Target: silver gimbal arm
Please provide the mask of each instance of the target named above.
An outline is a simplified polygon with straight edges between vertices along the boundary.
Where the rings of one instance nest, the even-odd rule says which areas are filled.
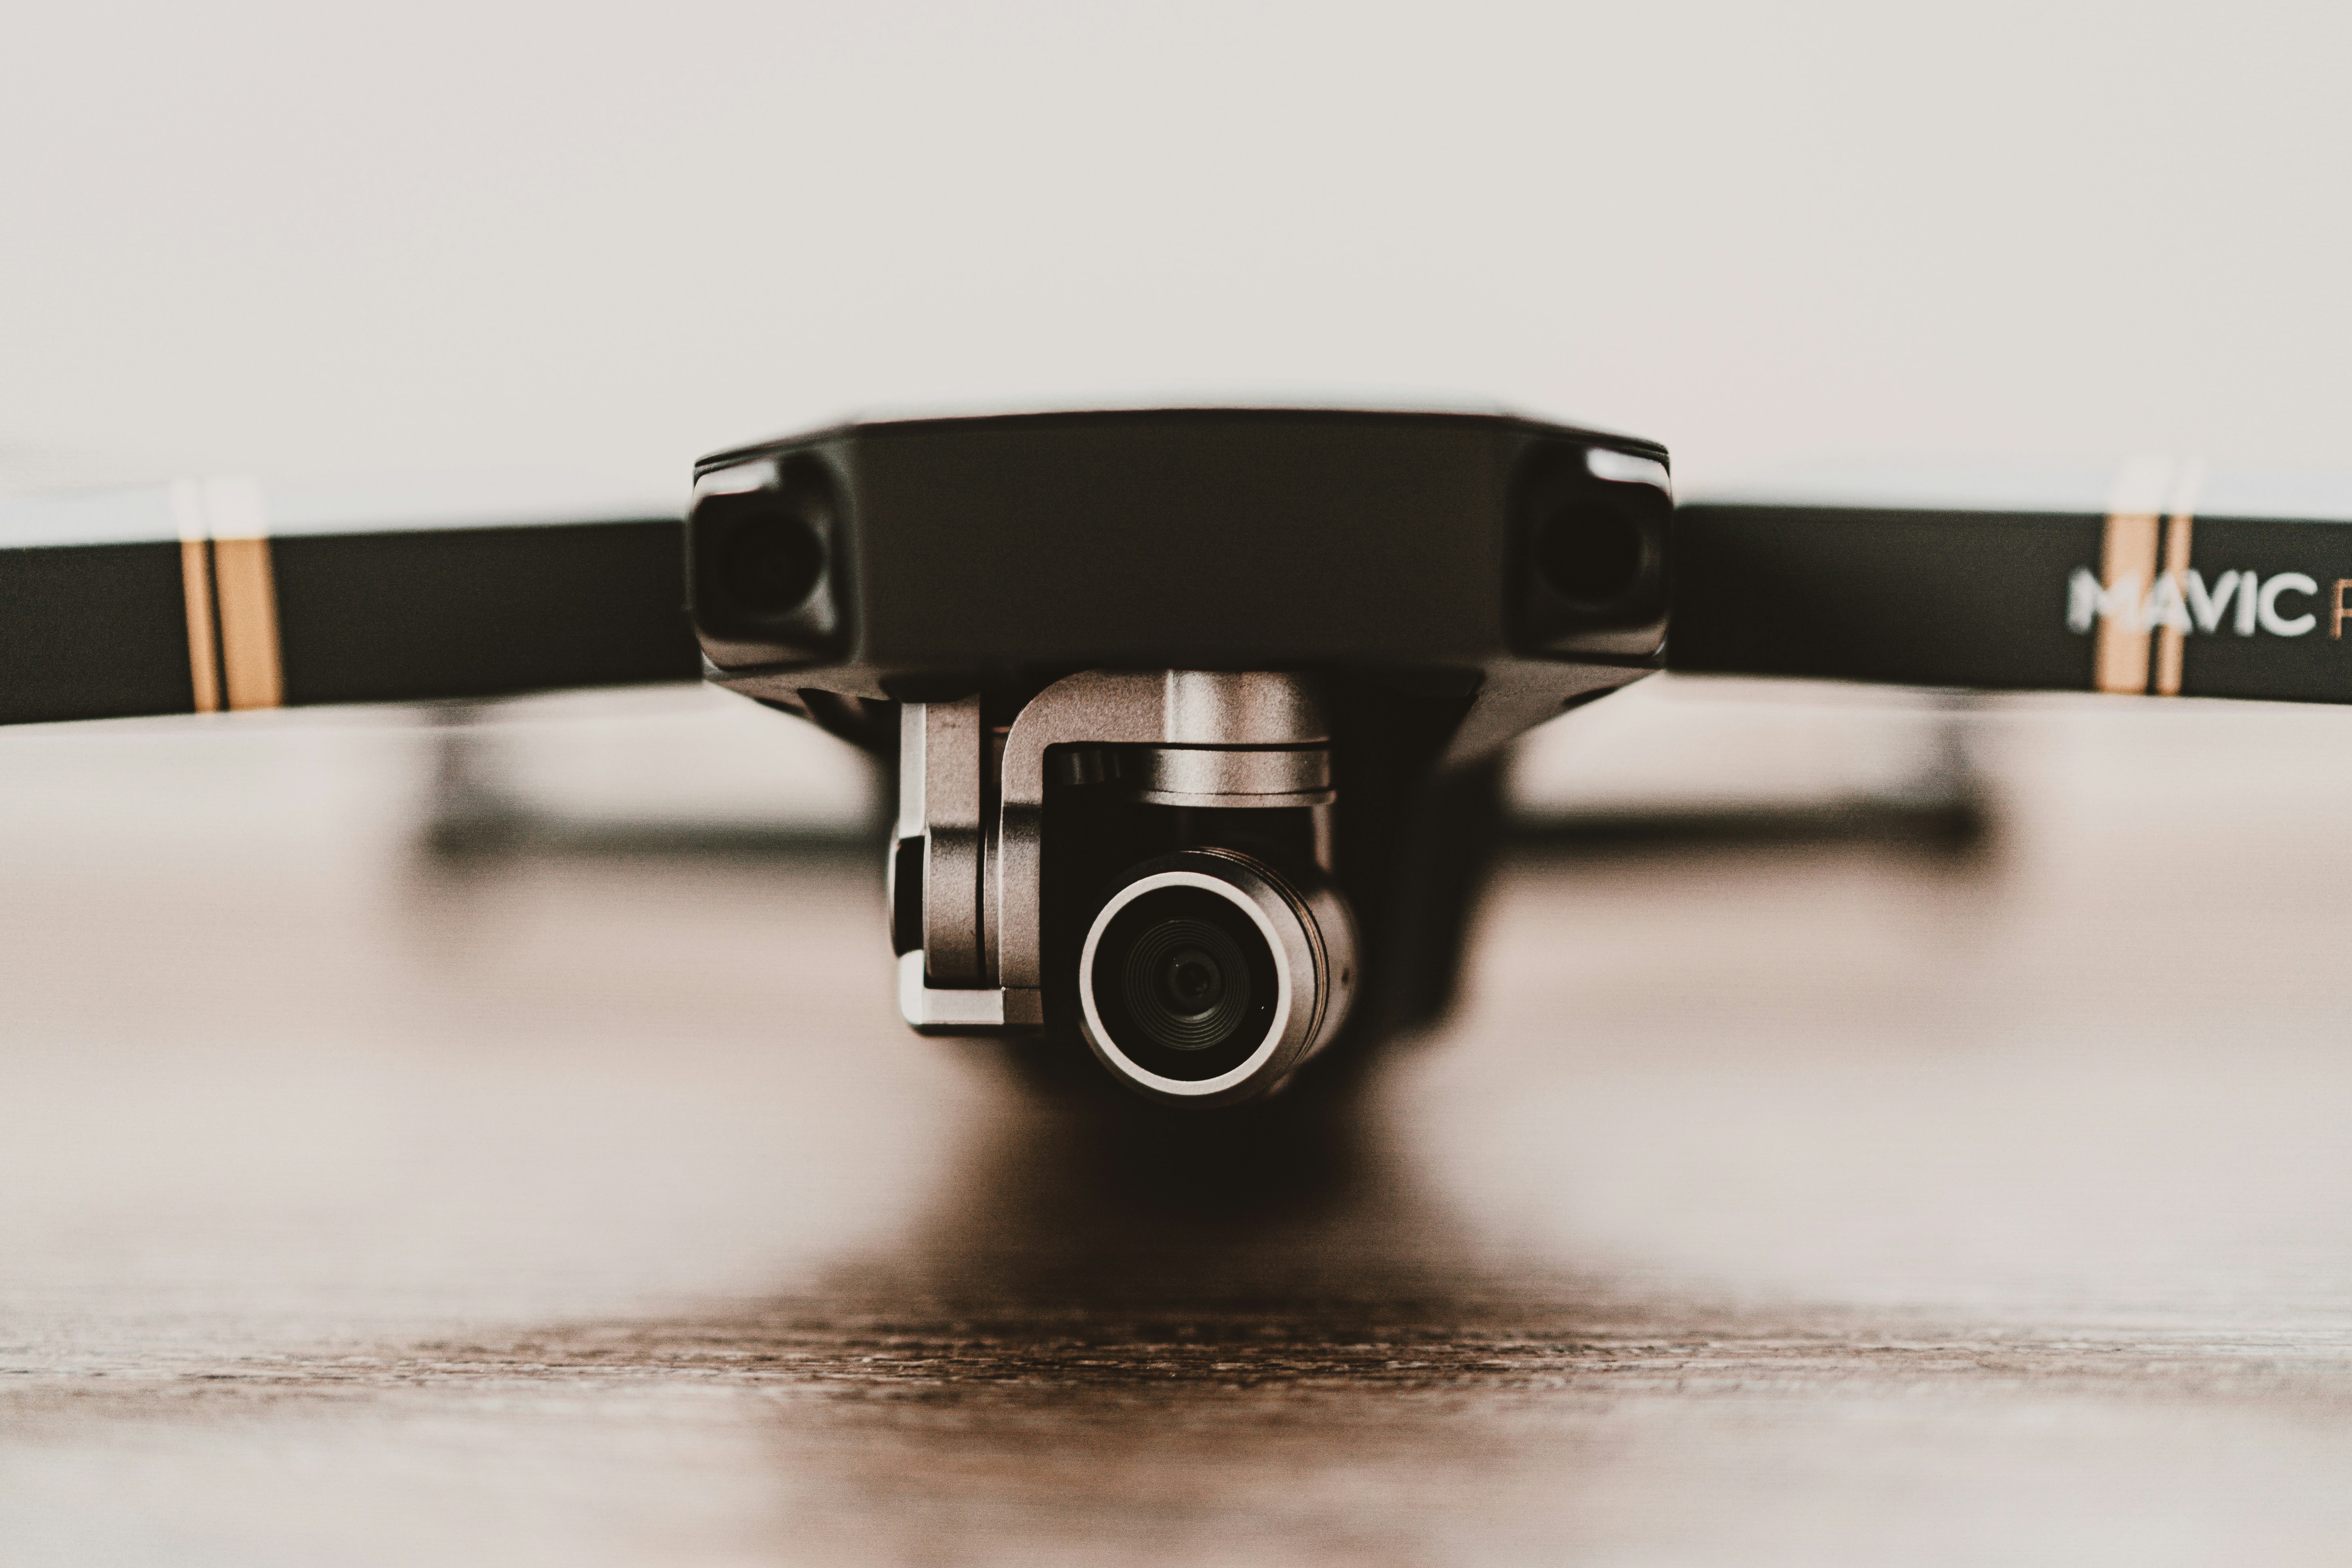
[[[1024,707],[1000,738],[983,724],[980,699],[902,706],[898,844],[892,860],[894,910],[908,911],[898,933],[901,1010],[909,1025],[927,1032],[1024,1031],[1041,1027],[1043,815],[1050,764],[1074,782],[1112,783],[1143,804],[1233,808],[1325,807],[1332,801],[1327,715],[1314,678],[1285,672],[1086,671],[1054,683]],[[898,884],[919,875],[919,890]]]

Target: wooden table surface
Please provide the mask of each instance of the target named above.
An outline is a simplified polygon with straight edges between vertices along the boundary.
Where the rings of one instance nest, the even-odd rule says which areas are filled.
[[[1880,836],[1524,850],[1498,876],[1459,1018],[1387,1065],[1358,1103],[1294,1110],[1182,1144],[1022,1080],[986,1047],[914,1039],[893,1016],[873,868],[835,854],[688,855],[608,841],[436,862],[415,848],[427,739],[373,720],[54,731],[0,742],[0,1560],[12,1564],[1454,1563],[2336,1563],[2352,1552],[2352,715],[2175,703],[2040,701],[1997,707],[1973,721],[2000,808],[1992,841],[1961,855]]]

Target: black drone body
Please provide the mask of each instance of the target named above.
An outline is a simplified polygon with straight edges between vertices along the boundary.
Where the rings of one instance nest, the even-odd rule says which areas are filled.
[[[851,426],[713,457],[700,465],[689,532],[693,616],[713,681],[807,716],[897,757],[901,810],[890,865],[902,1011],[919,1030],[1032,1034],[1073,1050],[1080,1040],[1129,1088],[1172,1104],[1222,1104],[1262,1093],[1335,1039],[1381,1036],[1433,1014],[1450,985],[1466,890],[1479,871],[1496,750],[1529,726],[1656,668],[1665,633],[1670,499],[1664,450],[1652,443],[1501,416],[1206,409],[937,420]]]

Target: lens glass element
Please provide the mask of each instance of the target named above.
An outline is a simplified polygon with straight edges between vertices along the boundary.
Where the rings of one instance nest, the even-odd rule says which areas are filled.
[[[1112,1045],[1136,1065],[1160,1076],[1194,1081],[1217,1076],[1244,1062],[1266,1039],[1280,986],[1273,952],[1257,925],[1234,903],[1203,889],[1180,886],[1153,889],[1132,900],[1110,920],[1097,943],[1091,973],[1086,977],[1097,1016]]]
[[[1161,921],[1143,931],[1129,949],[1121,977],[1128,1012],[1144,1034],[1167,1048],[1188,1051],[1205,1049],[1223,1042],[1248,1013],[1251,990],[1246,966],[1238,947],[1223,931],[1196,917],[1179,916]]]

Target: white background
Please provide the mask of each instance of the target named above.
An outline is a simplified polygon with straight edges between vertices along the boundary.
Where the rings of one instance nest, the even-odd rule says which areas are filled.
[[[1264,395],[1486,399],[1661,437],[1695,479],[1832,453],[2105,455],[2149,447],[2292,465],[2352,464],[2347,376],[2347,11],[2342,6],[1564,6],[533,5],[16,4],[0,41],[0,459],[32,468],[253,469],[273,478],[528,468],[669,485],[697,451],[867,407]]]

